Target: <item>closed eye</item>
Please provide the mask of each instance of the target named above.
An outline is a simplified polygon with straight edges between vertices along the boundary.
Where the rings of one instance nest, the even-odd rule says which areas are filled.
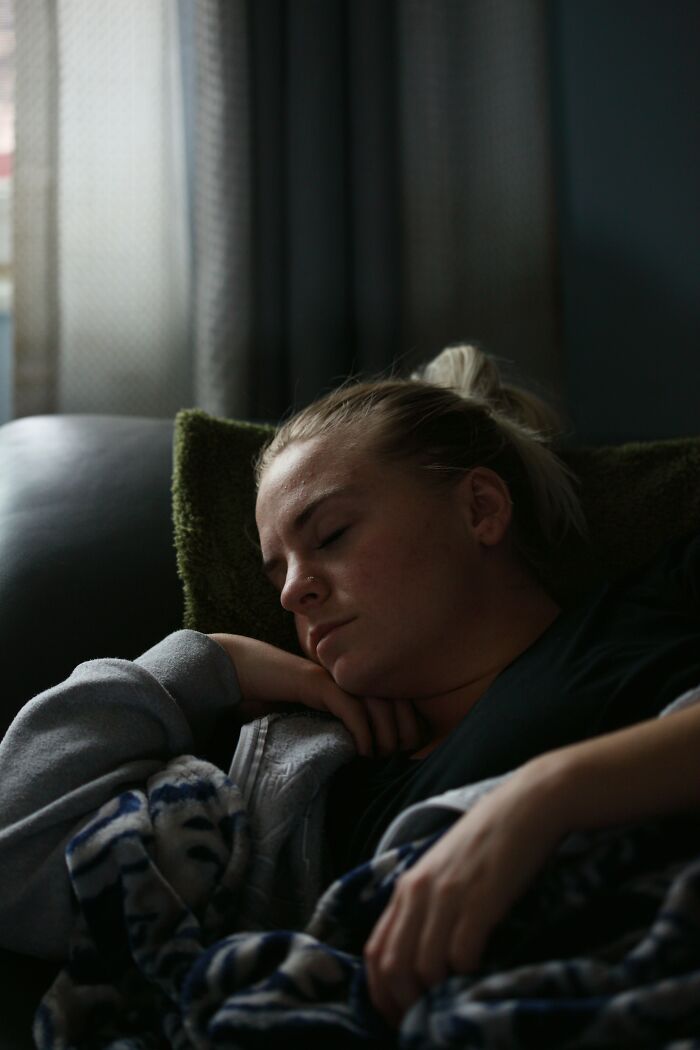
[[[317,549],[323,549],[328,547],[341,537],[347,530],[347,525],[336,530],[330,534],[320,542]]]

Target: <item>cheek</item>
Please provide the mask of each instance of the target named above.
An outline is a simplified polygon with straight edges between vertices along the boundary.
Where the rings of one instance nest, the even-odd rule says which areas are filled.
[[[435,522],[429,521],[421,528],[417,528],[409,539],[396,549],[385,568],[378,567],[378,572],[385,572],[388,588],[392,593],[394,610],[403,610],[412,622],[425,624],[443,616],[448,609],[450,617],[473,582],[473,565],[462,534],[450,529],[437,528]]]
[[[341,593],[345,591],[351,601],[359,601],[365,609],[394,617],[398,611],[415,614],[415,603],[420,594],[422,603],[431,599],[451,601],[450,591],[460,587],[464,577],[467,554],[464,534],[456,527],[450,527],[431,516],[414,515],[406,515],[405,523],[399,530],[395,526],[371,537],[363,547],[354,551],[351,563],[346,563],[335,575],[335,585]]]
[[[456,537],[453,529],[445,528],[444,524],[431,518],[427,518],[419,522],[412,523],[402,543],[397,547],[395,560],[397,572],[439,578],[445,574],[450,574],[456,571],[462,549],[461,536]]]
[[[418,579],[436,570],[436,550],[428,534],[390,538],[386,543],[374,545],[361,553],[346,579],[349,589],[368,598],[374,608],[380,608],[387,602],[395,612],[401,595],[415,596]]]

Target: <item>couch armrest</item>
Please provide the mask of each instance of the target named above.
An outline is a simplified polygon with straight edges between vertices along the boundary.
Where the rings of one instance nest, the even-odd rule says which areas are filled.
[[[171,521],[172,421],[112,416],[57,416],[22,418],[0,427],[0,730],[1,735],[17,711],[33,695],[66,677],[81,660],[104,656],[133,658],[182,624],[183,601],[177,573]]]

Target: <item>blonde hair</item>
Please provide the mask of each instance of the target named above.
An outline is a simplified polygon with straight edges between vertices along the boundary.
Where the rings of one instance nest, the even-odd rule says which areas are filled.
[[[412,461],[433,473],[435,481],[449,481],[480,465],[492,469],[507,483],[513,504],[513,525],[516,550],[535,571],[540,567],[552,546],[556,546],[570,528],[585,535],[585,523],[571,473],[548,445],[561,428],[556,413],[542,399],[527,390],[503,382],[495,359],[471,344],[450,346],[408,379],[384,379],[341,386],[284,422],[257,459],[256,474],[258,485],[271,461],[292,443],[332,434],[369,444],[378,455],[396,461]]]

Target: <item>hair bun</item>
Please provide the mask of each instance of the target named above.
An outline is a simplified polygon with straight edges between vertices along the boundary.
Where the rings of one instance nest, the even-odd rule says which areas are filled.
[[[508,418],[531,431],[550,438],[562,431],[562,424],[557,412],[537,395],[519,386],[503,382],[497,360],[473,344],[456,344],[443,349],[434,359],[412,374],[411,378],[428,382],[434,385],[451,389],[466,399],[481,401],[493,411]]]

